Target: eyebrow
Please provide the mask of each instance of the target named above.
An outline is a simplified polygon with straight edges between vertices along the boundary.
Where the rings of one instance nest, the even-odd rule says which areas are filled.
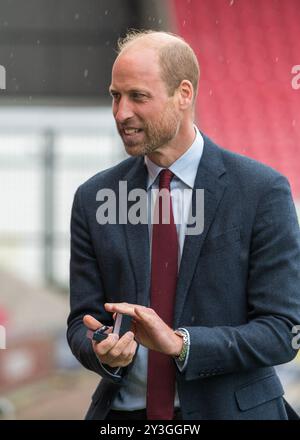
[[[151,93],[148,91],[144,89],[131,89],[127,92],[128,94],[133,93],[139,93],[144,94],[148,96],[151,96]],[[119,93],[119,92],[111,87],[109,87],[109,93],[111,94],[115,93]]]

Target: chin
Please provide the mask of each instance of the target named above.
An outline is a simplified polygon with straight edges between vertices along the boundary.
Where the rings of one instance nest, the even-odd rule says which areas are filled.
[[[144,156],[146,152],[144,147],[140,145],[128,145],[124,144],[126,152],[131,156]]]

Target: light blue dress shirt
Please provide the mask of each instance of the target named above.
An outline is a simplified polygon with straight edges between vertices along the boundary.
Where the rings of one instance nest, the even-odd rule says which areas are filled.
[[[203,138],[198,129],[195,127],[195,138],[193,143],[188,150],[173,163],[169,168],[174,174],[170,187],[171,191],[173,214],[177,229],[179,247],[178,254],[178,266],[179,268],[185,239],[186,221],[188,217],[193,189],[198,167],[202,156],[204,143]],[[112,405],[112,409],[129,411],[142,409],[146,408],[147,367],[148,357],[148,349],[140,344],[134,364],[128,375],[128,379],[114,400]],[[145,156],[145,162],[148,172],[147,192],[148,192],[149,233],[150,243],[152,239],[152,224],[151,219],[157,191],[150,191],[158,189],[159,181],[159,174],[162,169]],[[176,362],[179,369],[183,371],[188,360],[188,352],[184,364]],[[174,406],[180,407],[177,390],[176,391]]]

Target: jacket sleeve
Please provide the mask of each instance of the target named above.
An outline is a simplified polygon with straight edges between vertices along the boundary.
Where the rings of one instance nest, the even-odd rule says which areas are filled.
[[[273,179],[272,185],[265,189],[259,201],[253,226],[251,244],[249,251],[249,265],[247,289],[245,293],[248,300],[248,323],[239,326],[193,327],[185,327],[190,333],[190,351],[187,365],[184,372],[186,380],[191,380],[218,375],[285,363],[293,359],[297,353],[292,344],[292,340],[295,335],[292,330],[294,326],[299,325],[300,321],[300,235],[297,217],[288,182],[282,175]]]
[[[113,325],[112,316],[106,312],[103,306],[105,302],[105,294],[101,277],[101,273],[95,255],[89,231],[88,225],[82,205],[81,194],[82,187],[79,187],[75,195],[72,209],[71,220],[71,248],[70,271],[70,312],[67,323],[67,337],[68,343],[74,355],[83,366],[114,382],[120,382],[127,369],[128,368],[112,369],[107,365],[102,366],[93,350],[91,340],[86,337],[87,328],[83,325],[83,315],[90,314],[103,324],[108,325]]]

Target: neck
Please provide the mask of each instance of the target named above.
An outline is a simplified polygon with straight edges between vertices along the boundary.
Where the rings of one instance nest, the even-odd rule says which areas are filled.
[[[174,162],[188,150],[194,141],[196,136],[195,130],[192,122],[184,129],[179,132],[174,139],[167,144],[164,145],[152,153],[148,155],[149,159],[157,165],[161,167],[166,168],[170,167]]]

